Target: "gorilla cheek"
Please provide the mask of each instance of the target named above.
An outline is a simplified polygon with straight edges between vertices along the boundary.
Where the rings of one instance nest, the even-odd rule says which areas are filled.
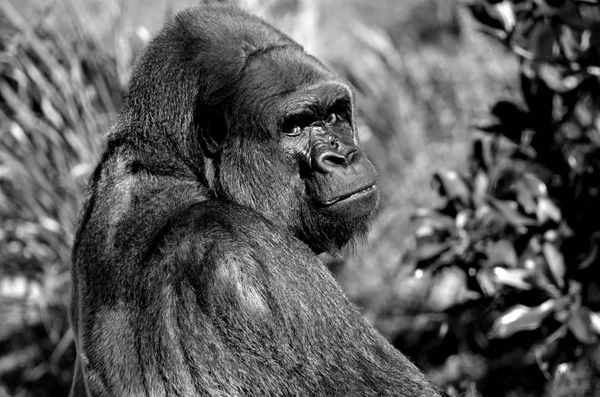
[[[228,153],[224,153],[220,166],[221,170],[220,177],[220,185],[227,199],[243,206],[249,207],[264,215],[277,225],[287,225],[300,223],[295,217],[300,207],[300,199],[304,197],[304,189],[299,178],[289,177],[295,174],[289,170],[290,166],[281,158],[281,154],[270,150],[261,151],[253,149],[240,150],[243,155]]]

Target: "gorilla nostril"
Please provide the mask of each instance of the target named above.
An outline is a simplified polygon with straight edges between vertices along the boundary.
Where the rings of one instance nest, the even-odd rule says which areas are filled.
[[[337,152],[328,150],[324,150],[319,153],[313,157],[312,162],[312,166],[313,170],[324,173],[328,173],[333,172],[337,168],[342,167],[346,167],[348,163],[345,157]]]
[[[347,161],[345,157],[337,153],[333,152],[329,152],[324,154],[321,161],[332,164],[333,165],[345,166],[347,165]]]
[[[356,148],[346,155],[346,159],[348,164],[352,164],[355,161],[360,157],[361,152]]]

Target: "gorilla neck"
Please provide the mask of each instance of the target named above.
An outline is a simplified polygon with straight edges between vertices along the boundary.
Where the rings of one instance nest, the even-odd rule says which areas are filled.
[[[359,218],[352,221],[342,219],[328,218],[314,212],[309,205],[302,206],[302,221],[301,228],[297,229],[294,234],[305,243],[317,254],[325,252],[337,257],[341,254],[342,248],[348,245],[355,246],[365,239],[368,231],[369,219],[368,217]]]
[[[277,154],[267,155],[263,152],[256,152],[254,147],[228,147],[216,157],[204,158],[204,183],[217,199],[233,203],[250,209],[258,213],[272,224],[275,230],[292,235],[303,242],[316,254],[326,252],[337,257],[344,246],[361,241],[368,231],[369,216],[364,216],[349,220],[346,216],[332,214],[314,207],[309,201],[306,191],[306,181],[293,173],[293,167]]]

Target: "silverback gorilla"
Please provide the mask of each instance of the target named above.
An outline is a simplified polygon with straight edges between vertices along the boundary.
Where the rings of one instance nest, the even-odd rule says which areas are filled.
[[[90,180],[73,247],[73,291],[71,317],[78,353],[71,396],[441,396],[416,368],[360,317],[316,255],[322,251],[334,252],[365,229],[378,201],[376,173],[359,146],[353,118],[353,93],[349,85],[308,54],[297,43],[258,18],[228,6],[208,6],[180,11],[152,40],[134,67],[123,111],[107,135],[106,148]]]

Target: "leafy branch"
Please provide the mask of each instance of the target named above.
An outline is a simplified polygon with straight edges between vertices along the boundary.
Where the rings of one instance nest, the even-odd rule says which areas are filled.
[[[498,345],[508,354],[516,348],[524,349],[523,362],[533,362],[551,380],[553,371],[565,362],[572,363],[583,359],[590,346],[596,346],[600,332],[600,224],[598,220],[600,173],[600,9],[598,1],[554,0],[477,0],[467,5],[483,31],[501,42],[519,58],[523,104],[500,100],[491,110],[492,123],[478,127],[479,132],[473,141],[467,172],[441,171],[433,174],[432,185],[442,199],[440,207],[419,209],[413,216],[416,246],[408,253],[406,262],[412,264],[414,277],[431,276],[432,287],[450,285],[465,290],[459,294],[437,294],[454,301],[436,299],[434,287],[428,301],[430,309],[445,312],[444,321],[437,322],[439,338],[467,334],[474,342],[455,348],[460,352],[498,358]],[[566,343],[578,347],[566,356],[560,347]],[[449,284],[447,278],[460,280]],[[476,315],[465,317],[467,310]]]

